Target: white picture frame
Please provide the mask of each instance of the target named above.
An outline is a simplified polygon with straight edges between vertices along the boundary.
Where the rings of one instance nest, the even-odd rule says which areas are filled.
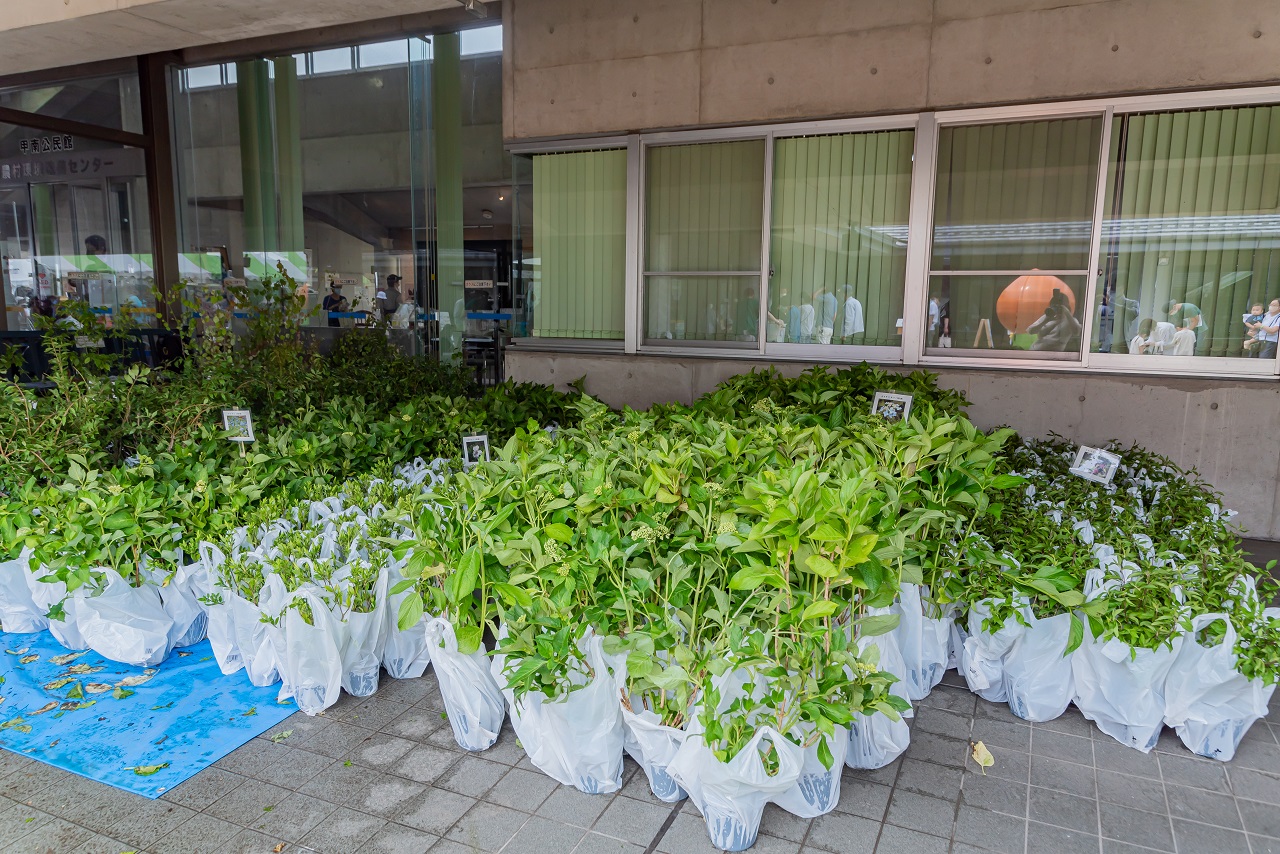
[[[228,439],[233,442],[246,443],[253,443],[255,439],[251,411],[246,409],[240,410],[222,410],[223,428],[229,433]]]
[[[487,434],[472,434],[462,436],[463,471],[468,471],[476,465],[490,460],[490,448]]]
[[[1104,485],[1110,484],[1121,462],[1121,457],[1114,453],[1101,449],[1088,446],[1080,446],[1073,464],[1069,470],[1072,474],[1087,480]]]
[[[874,395],[871,408],[872,414],[879,416],[889,423],[897,423],[908,419],[913,399],[912,395],[899,393],[878,391]]]

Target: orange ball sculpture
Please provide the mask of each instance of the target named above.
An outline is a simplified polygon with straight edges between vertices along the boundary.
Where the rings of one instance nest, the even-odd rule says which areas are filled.
[[[1012,334],[1025,334],[1029,326],[1041,317],[1051,301],[1054,290],[1061,291],[1067,300],[1070,311],[1074,313],[1076,303],[1073,292],[1069,286],[1059,278],[1051,275],[1026,275],[1017,278],[1007,286],[997,299],[996,310],[1000,322]]]

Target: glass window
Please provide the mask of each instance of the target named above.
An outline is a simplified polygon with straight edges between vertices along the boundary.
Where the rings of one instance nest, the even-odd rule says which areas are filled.
[[[1116,116],[1112,130],[1110,178],[1103,230],[1104,278],[1099,282],[1097,330],[1091,343],[1093,352],[1238,358],[1275,358],[1280,288],[1280,106],[1238,108]]]
[[[498,53],[502,52],[503,31],[500,25],[463,30],[460,34],[461,52],[464,56],[487,53]]]
[[[123,74],[54,83],[0,92],[0,106],[44,116],[68,119],[141,134],[141,109],[138,74],[134,72]]]
[[[185,69],[183,73],[183,80],[187,89],[207,88],[223,85],[222,65],[216,64]]]
[[[1102,117],[1083,117],[990,125],[950,126],[940,128],[925,347],[929,355],[972,355],[1079,359],[1083,311],[1097,178]]]
[[[352,48],[339,48],[326,50],[315,51],[310,54],[310,73],[320,74],[352,70]]]
[[[517,244],[517,291],[521,321],[516,332],[537,337],[583,339],[623,339],[624,319],[627,151],[619,149],[534,155],[517,161],[518,208],[523,216],[526,206],[525,194],[531,194],[528,219],[522,219]]]
[[[140,148],[0,123],[0,256],[0,329],[31,329],[33,314],[55,315],[59,303],[73,300],[86,303],[111,321],[126,314],[145,324],[154,312],[152,250],[144,156]]]
[[[845,345],[900,346],[907,231],[914,132],[909,130],[779,139],[774,154],[769,296],[766,332],[770,343],[811,343]]]
[[[719,342],[729,346],[755,347],[759,338],[760,280],[765,143],[762,139],[729,142],[649,147],[646,154],[645,337],[648,342],[687,341]]]
[[[371,68],[396,65],[405,65],[409,60],[408,41],[404,39],[365,45],[361,45],[358,49],[359,64],[361,68]]]

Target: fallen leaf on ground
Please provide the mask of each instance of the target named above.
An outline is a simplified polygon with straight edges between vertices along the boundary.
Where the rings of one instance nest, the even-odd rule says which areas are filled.
[[[28,713],[33,716],[46,713],[58,707],[57,701],[48,703],[39,709]]]
[[[288,738],[294,733],[291,729],[272,735],[270,739],[273,743],[279,743]]]
[[[994,757],[981,740],[973,744],[972,757],[977,764],[983,769],[983,773],[985,776],[985,769],[994,765]]]
[[[157,765],[129,767],[124,770],[132,770],[137,776],[151,776],[170,766],[170,763],[166,762]]]
[[[69,664],[76,659],[87,654],[87,650],[69,653],[53,657],[49,660],[53,665],[60,666]]]
[[[90,693],[104,693],[112,690],[113,686],[103,683],[89,683],[85,685],[85,690]]]
[[[25,664],[32,663],[39,660],[39,654],[34,653],[22,657],[18,660],[20,664]]]

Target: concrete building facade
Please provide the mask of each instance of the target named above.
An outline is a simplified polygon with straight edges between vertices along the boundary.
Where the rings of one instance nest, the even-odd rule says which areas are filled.
[[[1280,7],[1263,0],[652,0],[502,0],[477,19],[456,0],[321,1],[73,0],[27,6],[0,24],[0,114],[15,144],[58,133],[143,152],[124,190],[104,177],[103,194],[138,206],[129,227],[110,233],[162,286],[194,277],[214,282],[283,260],[305,278],[376,289],[389,273],[407,279],[426,318],[467,335],[459,312],[494,309],[514,339],[505,352],[510,377],[561,384],[585,375],[588,390],[617,405],[692,398],[745,369],[870,361],[898,370],[929,369],[970,396],[975,421],[1093,444],[1138,442],[1193,468],[1222,491],[1250,536],[1280,539],[1280,363],[1248,319],[1259,301],[1264,321],[1280,284]],[[36,280],[53,256],[86,275],[71,251],[85,236],[70,225],[79,197],[21,176],[0,189],[28,201],[31,238],[7,235],[6,254],[38,259],[6,270],[10,308],[16,275]],[[110,95],[125,106],[95,115],[91,96],[54,111],[38,94],[66,80],[127,77]],[[469,53],[449,38],[500,22],[501,48]],[[435,326],[436,353],[461,345]],[[255,91],[270,104],[257,120],[247,103]]]

